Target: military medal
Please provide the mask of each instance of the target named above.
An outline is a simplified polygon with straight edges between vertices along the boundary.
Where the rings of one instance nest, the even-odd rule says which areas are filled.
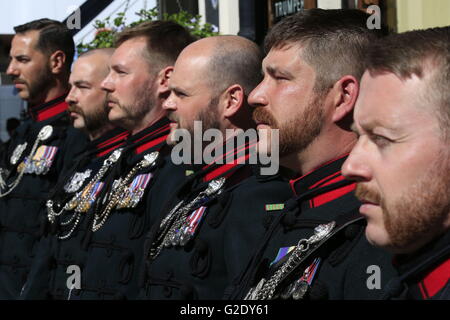
[[[26,141],[25,143],[17,145],[13,152],[13,153],[10,159],[10,163],[15,166],[25,150],[28,145]]]
[[[164,248],[169,248],[175,246],[185,246],[193,236],[198,225],[206,210],[206,207],[201,207],[188,216],[192,209],[205,202],[212,196],[220,193],[226,181],[224,177],[216,179],[209,182],[208,187],[190,202],[185,204],[183,200],[178,203],[161,222],[159,232],[157,239],[152,245],[149,255],[150,259],[155,259]]]
[[[331,223],[320,225],[314,229],[314,233],[309,239],[301,239],[287,260],[275,273],[271,278],[255,288],[251,288],[249,292],[246,296],[246,299],[250,300],[265,300],[274,298],[274,294],[277,288],[277,287],[288,274],[297,267],[298,262],[300,262],[303,255],[310,250],[310,245],[321,241],[329,236],[334,228],[336,224],[333,220]],[[295,299],[302,299],[306,293],[309,287],[308,278],[312,281],[320,261],[316,259],[313,264],[316,267],[307,268],[302,278],[292,286],[289,286],[287,291],[282,292],[282,297],[288,297],[292,296]]]
[[[48,216],[48,220],[52,223],[54,223],[57,216],[59,216],[66,211],[74,211],[74,214],[66,221],[61,222],[61,225],[67,225],[75,219],[72,229],[65,236],[57,236],[61,240],[69,238],[79,223],[80,221],[80,214],[88,212],[96,200],[104,185],[104,183],[100,181],[104,176],[112,165],[118,161],[122,153],[123,149],[117,149],[104,161],[102,166],[95,176],[87,184],[81,191],[77,192],[73,198],[65,204],[60,211],[55,211],[53,200],[48,200],[46,204]],[[91,170],[86,170],[84,173],[75,173],[70,182],[64,188],[66,192],[75,192],[80,189],[84,182],[91,174]],[[62,206],[58,205],[56,206],[59,208]]]
[[[0,198],[4,197],[12,192],[19,184],[22,179],[24,174],[27,173],[46,174],[50,167],[56,152],[58,148],[54,147],[46,147],[38,152],[45,158],[36,158],[36,150],[40,142],[48,139],[52,135],[53,131],[53,126],[47,125],[42,128],[38,134],[36,139],[33,145],[30,153],[21,164],[18,165],[17,170],[18,176],[12,184],[8,186],[9,190],[4,193],[0,193]],[[26,147],[26,146],[21,145],[18,150],[16,146],[17,152],[15,156],[14,153],[9,161],[17,163]],[[19,151],[23,148],[21,152],[19,157]],[[37,161],[42,159],[42,162]]]
[[[179,233],[180,234],[179,239],[177,242],[177,245],[184,246],[194,237],[195,232],[207,209],[207,207],[202,206],[193,212],[188,218],[184,225],[180,228]]]
[[[105,209],[100,214],[94,213],[94,220],[92,226],[92,231],[95,232],[101,228],[106,221],[113,208],[136,206],[143,194],[143,187],[147,185],[152,175],[150,174],[138,176],[134,179],[137,172],[145,168],[155,165],[159,156],[159,152],[152,152],[152,153],[145,155],[143,159],[127,174],[125,178],[121,178],[113,184],[113,187],[109,196],[104,197],[108,199],[108,203]],[[130,188],[128,188],[129,193],[127,193],[127,188],[132,178],[134,183],[136,180],[134,187],[132,182]],[[133,190],[129,191],[132,187]],[[136,190],[133,189],[135,186]]]
[[[83,184],[86,179],[90,177],[92,170],[89,169],[84,172],[76,172],[72,177],[70,181],[64,186],[64,190],[68,193],[73,193],[79,190]]]
[[[153,175],[151,174],[143,174],[135,177],[131,184],[126,188],[124,192],[120,197],[118,201],[117,209],[130,208],[135,208],[141,199],[147,186]],[[118,180],[116,183],[116,188],[120,183]]]

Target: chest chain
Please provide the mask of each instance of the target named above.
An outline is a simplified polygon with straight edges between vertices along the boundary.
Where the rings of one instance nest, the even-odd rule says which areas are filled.
[[[9,186],[1,177],[1,172],[0,175],[0,189],[10,189],[3,193],[0,191],[0,198],[4,197],[11,193],[20,183],[22,179],[28,165],[30,165],[35,154],[38,146],[41,142],[46,140],[52,135],[53,131],[53,126],[47,125],[42,128],[39,132],[30,152],[25,165],[18,169],[19,174],[17,178]],[[18,146],[14,151],[12,156],[10,160],[11,164],[15,165],[17,163],[27,146],[26,142],[23,144]]]
[[[288,259],[275,273],[269,280],[261,279],[257,286],[250,289],[244,300],[271,300],[274,296],[274,294],[278,286],[287,275],[296,268],[301,260],[310,248],[310,245],[314,244],[324,239],[329,235],[336,225],[335,222],[330,222],[332,223],[317,226],[314,231],[314,235],[307,239],[301,239],[293,250],[292,253]],[[300,290],[304,290],[304,286],[298,289]]]
[[[159,228],[157,239],[152,245],[149,256],[150,260],[154,260],[164,248],[169,248],[175,246],[184,246],[193,236],[187,232],[183,232],[183,230],[188,230],[186,224],[188,224],[188,214],[196,207],[212,196],[220,193],[221,192],[226,180],[223,176],[221,178],[212,180],[206,189],[198,194],[193,200],[186,204],[184,200],[180,201],[169,213],[162,221]]]

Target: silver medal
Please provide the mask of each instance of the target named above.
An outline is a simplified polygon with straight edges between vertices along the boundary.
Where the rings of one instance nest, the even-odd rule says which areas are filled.
[[[157,152],[153,152],[144,156],[144,160],[142,160],[142,165],[143,167],[147,167],[151,165],[155,162],[159,155],[159,152],[155,151]]]
[[[13,152],[13,153],[10,159],[10,163],[13,165],[16,165],[22,154],[28,145],[26,141],[25,143],[17,145]]]

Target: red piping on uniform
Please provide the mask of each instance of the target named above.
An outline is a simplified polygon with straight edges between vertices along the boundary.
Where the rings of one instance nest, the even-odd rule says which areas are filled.
[[[421,292],[424,299],[430,298],[437,294],[448,282],[450,279],[450,259],[449,258],[432,271],[419,283],[419,287]]]
[[[60,114],[64,112],[68,109],[68,104],[64,101],[60,102],[60,103],[43,110],[37,112],[36,121],[41,122]]]

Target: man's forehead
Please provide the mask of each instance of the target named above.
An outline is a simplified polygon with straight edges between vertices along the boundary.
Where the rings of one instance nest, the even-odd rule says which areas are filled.
[[[39,35],[39,31],[32,30],[25,33],[20,33],[15,35],[13,38],[11,45],[11,51],[17,50],[22,51],[31,51],[29,50],[37,51],[36,46]]]
[[[286,68],[303,67],[306,63],[302,57],[303,50],[301,46],[296,44],[290,44],[277,48],[272,48],[263,60],[262,65],[264,69],[270,68],[275,69]]]

